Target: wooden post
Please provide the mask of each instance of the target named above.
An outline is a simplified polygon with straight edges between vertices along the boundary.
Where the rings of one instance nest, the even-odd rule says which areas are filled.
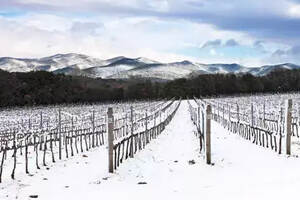
[[[114,138],[113,133],[114,126],[113,109],[114,108],[110,107],[109,106],[107,114],[108,120],[107,119],[108,133],[108,165],[109,173],[113,173],[113,142]]]
[[[62,157],[62,139],[61,135],[62,137],[61,132],[61,110],[59,107],[58,116],[58,128],[59,142],[59,158],[61,161]]]
[[[198,104],[197,111],[197,117],[198,115],[197,126],[198,130],[196,131],[198,131],[202,130],[200,128],[201,119],[200,121],[200,107]],[[201,138],[200,139],[201,141]]]
[[[199,104],[197,108],[198,108],[197,112],[198,110],[198,125],[197,129],[198,129],[197,131],[199,135],[199,140],[200,150],[200,154],[203,148],[204,150],[203,146],[205,145],[202,143],[202,136],[203,132],[202,131],[204,130],[200,129],[203,127],[201,127],[201,123],[203,123],[203,119],[201,113],[202,115],[200,106]]]
[[[201,112],[202,116],[201,114],[202,128],[202,132],[204,140],[205,140],[205,134],[204,136],[205,132],[205,114],[206,114],[204,110],[202,111]],[[205,146],[205,145],[203,145],[204,147],[204,151],[206,147]]]
[[[44,128],[43,127],[43,116],[41,111],[40,113],[40,129]]]
[[[251,120],[250,118],[251,122],[251,126],[254,126],[254,114],[253,103],[251,103],[251,109],[250,114]]]
[[[265,128],[265,103],[264,101],[263,108],[263,128]]]
[[[28,126],[30,130],[31,128],[31,118],[29,118],[28,122]]]
[[[280,107],[280,122],[283,123],[283,116],[284,110],[283,112],[283,107]]]
[[[222,124],[224,127],[225,115],[225,105],[223,103],[223,109],[222,116],[223,114],[222,119]]]
[[[239,106],[240,105],[236,104],[236,108],[237,116],[237,121],[239,122],[240,121],[239,110]]]
[[[298,119],[298,123],[300,119],[300,110],[299,105],[300,103],[297,103],[297,109],[298,113],[297,111],[298,115],[297,113]]]
[[[211,164],[211,117],[212,119],[211,110],[211,105],[207,105],[206,110],[206,139],[205,143],[206,141],[206,162],[207,164]]]
[[[217,103],[217,109],[218,115],[218,119],[217,120],[219,124],[220,122],[220,116],[219,109],[220,111],[219,103]]]
[[[93,110],[92,113],[92,146],[94,149],[95,145],[95,110]]]
[[[287,155],[291,155],[291,133],[292,117],[292,99],[288,99],[287,101],[286,99],[286,107],[285,124],[286,141],[286,153]]]
[[[160,121],[160,125],[162,121],[162,115],[161,117],[162,113],[162,107],[159,111]]]
[[[147,133],[148,127],[148,111],[146,108],[145,118],[146,116],[145,121],[145,130],[146,144],[149,142],[148,139],[148,133],[147,135],[148,131]]]
[[[228,104],[228,113],[229,125],[231,121],[231,106],[232,105]]]
[[[133,146],[134,145],[133,142],[134,126],[133,119],[133,106],[131,106],[130,110],[131,108],[131,114],[130,118],[131,122],[131,135],[132,139],[131,137],[130,152],[130,157],[133,158],[134,157]]]

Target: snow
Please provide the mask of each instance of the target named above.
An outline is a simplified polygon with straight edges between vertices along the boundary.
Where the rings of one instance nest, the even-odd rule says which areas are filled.
[[[74,68],[78,70],[72,72],[78,75],[83,74],[91,77],[112,78],[129,78],[133,76],[137,78],[154,78],[170,80],[178,78],[185,78],[190,77],[194,74],[230,73],[250,73],[257,76],[265,75],[274,70],[279,68],[290,69],[295,69],[300,68],[300,66],[287,63],[278,65],[270,65],[254,68],[246,67],[236,64],[208,64],[194,63],[186,60],[181,62],[165,63],[161,63],[144,57],[132,58],[128,58],[121,56],[105,60],[100,59],[81,54],[70,53],[68,54],[58,54],[51,56],[38,59],[33,59],[11,58],[6,57],[0,58],[0,69],[12,72],[26,72],[40,70],[55,72],[59,71],[66,74],[70,73],[70,69]],[[130,60],[136,62],[122,63],[121,60]],[[141,69],[140,66],[144,66]]]
[[[90,73],[91,71],[93,75],[98,78],[99,77],[103,78],[107,78],[111,76],[116,76],[121,73],[125,71],[131,70],[135,68],[137,66],[125,65],[115,65],[117,66],[113,66],[105,67],[107,66],[101,67],[96,67],[89,70]]]
[[[144,57],[140,57],[135,60],[148,64],[151,64],[160,63],[158,62]]]
[[[155,78],[169,80],[173,80],[173,79],[186,77],[192,73],[192,72],[197,71],[201,69],[199,66],[192,64],[171,63],[170,63],[168,64],[163,64],[152,66],[151,66],[140,68],[133,69],[128,71],[124,71],[117,74],[112,75],[111,77],[114,78],[129,78],[133,76],[136,77],[151,78]]]
[[[300,161],[297,157],[299,150],[297,143],[293,143],[292,156],[279,155],[270,150],[255,145],[224,129],[216,123],[212,121],[212,159],[213,165],[206,165],[203,153],[199,154],[199,142],[193,132],[195,128],[190,119],[187,102],[183,101],[174,118],[161,135],[150,143],[145,149],[137,153],[133,159],[123,162],[114,174],[107,174],[107,150],[104,146],[86,153],[84,158],[81,154],[68,160],[52,164],[49,170],[43,169],[35,172],[32,176],[22,175],[16,180],[0,184],[0,200],[17,199],[29,199],[29,195],[38,195],[38,199],[47,200],[53,199],[57,200],[64,199],[76,200],[89,199],[147,199],[217,199],[257,199],[286,199],[298,196],[298,188],[300,184],[300,174],[298,170]],[[195,160],[195,164],[189,164],[190,160]],[[148,184],[137,184],[144,181]]]

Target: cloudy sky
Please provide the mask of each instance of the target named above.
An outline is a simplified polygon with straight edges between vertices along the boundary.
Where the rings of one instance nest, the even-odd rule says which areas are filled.
[[[258,66],[264,64],[271,64],[289,62],[300,64],[300,0],[0,0],[0,57],[6,56],[19,57],[41,57],[59,53],[81,53],[104,59],[120,55],[132,57],[145,57],[166,62],[186,59],[203,63],[238,63],[247,66]]]

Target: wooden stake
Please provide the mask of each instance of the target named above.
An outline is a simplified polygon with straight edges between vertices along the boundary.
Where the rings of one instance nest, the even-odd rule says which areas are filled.
[[[133,144],[134,146],[133,142],[134,138],[133,139],[134,130],[133,115],[133,106],[131,106],[130,110],[131,108],[130,122],[131,120],[131,137],[130,152],[130,157],[132,158],[134,157]]]
[[[287,101],[286,99],[286,107],[285,124],[286,141],[286,153],[287,155],[291,155],[291,133],[292,117],[292,99],[288,99]]]
[[[59,109],[58,114],[58,127],[59,141],[59,158],[61,161],[62,157],[62,144],[61,129],[61,109]]]
[[[239,106],[240,105],[236,104],[236,108],[237,116],[237,121],[239,122],[240,121],[239,110]]]
[[[109,106],[107,114],[108,118],[108,150],[108,165],[109,173],[113,173],[113,168],[114,170],[113,163],[113,140],[114,140],[113,136],[114,122],[113,113],[113,109],[110,107]]]
[[[251,111],[250,115],[251,119],[250,118],[251,122],[251,125],[253,128],[254,124],[254,114],[253,103],[251,103]]]
[[[265,128],[265,103],[264,101],[263,108],[263,128]]]
[[[40,113],[40,129],[44,128],[43,127],[43,115],[41,111]]]
[[[207,105],[206,110],[206,162],[207,164],[211,164],[211,117],[212,119],[211,110],[211,105]]]

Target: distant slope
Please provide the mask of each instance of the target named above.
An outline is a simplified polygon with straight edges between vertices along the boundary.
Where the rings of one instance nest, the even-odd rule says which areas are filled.
[[[56,55],[42,58],[38,59],[30,59],[16,58],[6,57],[0,58],[0,69],[11,72],[20,72],[37,71],[41,70],[48,71],[53,71],[75,65],[80,69],[88,68],[93,67],[96,65],[102,65],[107,64],[107,62],[99,59],[80,54],[58,54]]]
[[[137,59],[133,59],[124,57],[119,57],[112,59],[108,60],[107,65],[103,66],[98,66],[90,68],[83,70],[85,73],[89,74],[89,76],[93,77],[97,77],[106,78],[111,77],[115,75],[116,76],[121,73],[127,71],[132,70],[136,68],[148,65],[148,63],[145,63],[138,58]]]
[[[52,56],[36,59],[29,59],[5,57],[0,58],[0,69],[11,72],[48,71],[58,74],[60,73],[69,75],[93,77],[94,78],[102,78],[125,79],[136,78],[141,79],[145,78],[150,79],[156,79],[171,80],[179,78],[185,78],[194,77],[203,74],[226,73],[250,73],[256,76],[263,76],[277,69],[300,69],[300,66],[294,64],[288,63],[276,65],[267,65],[260,67],[253,68],[245,67],[235,63],[231,64],[204,64],[187,61],[168,63],[162,63],[142,57],[134,58],[129,58],[121,56],[105,60],[94,58],[86,55],[70,53],[71,54],[57,54]]]
[[[280,69],[300,69],[300,66],[294,64],[288,63],[284,63],[286,64],[272,65],[267,65],[260,67],[255,68],[251,68],[249,69],[249,73],[250,73],[257,76],[262,76],[267,74],[275,70]]]
[[[160,79],[171,80],[179,78],[188,77],[192,72],[196,71],[201,70],[200,66],[187,61],[182,61],[184,62],[179,62],[163,64],[161,63],[149,64],[142,66],[126,71],[110,76],[110,78],[120,79],[133,78],[131,77],[146,78],[155,78]]]

